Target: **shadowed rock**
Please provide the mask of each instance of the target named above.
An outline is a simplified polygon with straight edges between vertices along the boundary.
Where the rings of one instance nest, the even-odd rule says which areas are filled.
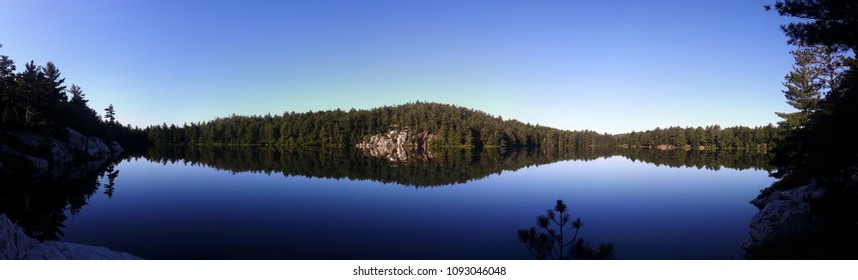
[[[57,178],[66,177],[72,179],[80,178],[84,174],[100,167],[108,160],[116,157],[125,150],[115,141],[106,141],[96,137],[86,136],[70,128],[65,128],[66,137],[50,137],[28,132],[0,132],[0,172],[0,176],[23,178],[33,178],[46,177]]]
[[[9,260],[21,259],[40,260],[134,260],[142,258],[127,253],[114,251],[104,247],[92,246],[73,243],[50,241],[41,243],[37,240],[26,235],[22,229],[16,225],[3,214],[0,214],[0,259]]]

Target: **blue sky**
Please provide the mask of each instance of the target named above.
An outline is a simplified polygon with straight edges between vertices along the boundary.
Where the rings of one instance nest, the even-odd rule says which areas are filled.
[[[275,114],[333,109],[364,109],[419,100],[455,104],[522,121],[565,129],[619,133],[670,126],[740,125],[753,126],[777,122],[775,111],[790,111],[781,92],[783,77],[791,69],[791,49],[778,26],[790,20],[762,8],[773,1],[423,1],[73,1],[3,0],[0,21],[0,53],[11,56],[20,68],[31,59],[40,65],[53,60],[70,83],[79,84],[98,112],[112,102],[121,122],[139,126],[203,121],[232,114]]]

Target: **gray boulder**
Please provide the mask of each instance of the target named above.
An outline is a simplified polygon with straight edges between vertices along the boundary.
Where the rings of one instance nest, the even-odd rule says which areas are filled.
[[[86,136],[70,128],[65,128],[68,136],[63,139],[58,139],[28,132],[0,132],[0,136],[9,144],[0,144],[0,175],[5,176],[29,178],[35,178],[44,176],[56,178],[67,177],[72,179],[79,178],[88,172],[99,169],[107,160],[119,156],[124,150],[115,140],[108,143],[99,138]]]
[[[806,184],[792,189],[775,191],[765,196],[752,200],[751,203],[760,208],[759,212],[752,217],[750,225],[750,240],[744,244],[747,249],[768,241],[813,228],[815,223],[814,217],[810,210],[810,200],[822,197],[825,193],[824,189],[813,181]]]
[[[4,214],[0,214],[0,259],[5,260],[25,259],[38,260],[133,260],[142,258],[126,253],[114,251],[104,247],[92,246],[73,243],[50,241],[41,243],[34,239],[27,236],[21,228],[16,225],[9,219]]]

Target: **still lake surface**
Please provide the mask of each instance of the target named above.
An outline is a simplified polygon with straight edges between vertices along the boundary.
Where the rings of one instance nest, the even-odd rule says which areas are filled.
[[[445,155],[404,162],[380,158],[370,163],[349,161],[350,157],[324,156],[335,168],[324,174],[314,174],[317,163],[298,162],[294,153],[244,151],[250,158],[222,156],[227,152],[216,152],[213,157],[196,154],[169,157],[153,156],[129,158],[117,163],[110,196],[103,193],[109,176],[99,178],[100,185],[82,207],[74,211],[66,210],[60,240],[102,246],[151,259],[530,259],[529,253],[517,239],[516,230],[534,226],[536,218],[561,198],[570,208],[572,218],[580,217],[585,224],[579,235],[592,244],[614,242],[617,259],[743,259],[741,243],[748,239],[749,221],[758,210],[748,202],[774,181],[766,170],[753,168],[741,170],[711,165],[657,164],[627,155],[608,154],[588,157],[554,157],[532,160],[533,156],[513,156],[514,160],[528,163],[494,166],[495,162],[514,161],[508,157],[464,155],[466,166],[480,165],[480,172],[469,171]],[[462,171],[462,176],[424,183],[426,174],[450,174]],[[238,161],[279,162],[272,165],[238,167]],[[297,171],[283,166],[311,166],[305,171]],[[407,169],[418,180],[395,172]],[[358,169],[369,175],[355,175]]]

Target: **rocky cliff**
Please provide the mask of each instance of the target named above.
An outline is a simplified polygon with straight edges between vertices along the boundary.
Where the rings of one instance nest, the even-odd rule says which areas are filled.
[[[399,162],[408,160],[408,150],[412,149],[427,150],[431,144],[435,136],[428,132],[412,133],[407,129],[398,130],[394,129],[385,134],[368,135],[364,137],[360,143],[356,144],[356,147],[366,152],[371,156],[378,157],[385,157],[389,160]],[[428,153],[421,153],[421,155],[432,155]]]
[[[749,258],[765,259],[858,259],[858,244],[854,241],[858,233],[858,195],[858,175],[849,175],[841,177],[819,177],[803,180],[792,178],[785,179],[765,190],[751,202],[761,210],[752,218],[750,226],[750,239],[744,245]]]
[[[30,259],[31,260],[132,260],[141,258],[127,253],[114,251],[107,248],[80,244],[54,241],[41,242],[26,235],[22,229],[16,225],[8,218],[4,215],[0,213],[0,260]]]
[[[124,151],[122,147],[114,141],[105,141],[96,137],[86,136],[70,128],[65,128],[62,137],[50,137],[29,132],[0,132],[0,177],[11,177],[29,179],[45,177],[74,179],[100,167],[109,159],[116,157]]]
[[[752,217],[750,225],[750,240],[742,245],[746,248],[754,248],[770,241],[786,237],[790,235],[814,229],[817,223],[810,208],[811,201],[825,196],[825,190],[812,180],[804,184],[794,188],[772,191],[751,201],[751,203],[761,210]]]

